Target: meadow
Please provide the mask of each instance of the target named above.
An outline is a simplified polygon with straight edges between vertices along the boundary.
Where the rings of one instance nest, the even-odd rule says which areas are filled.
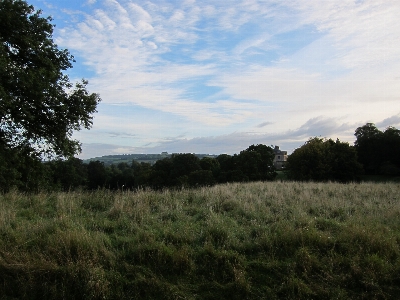
[[[282,182],[270,182],[238,183],[191,189],[157,191],[145,190],[112,192],[107,190],[55,193],[25,194],[15,191],[0,195],[0,299],[397,299],[400,294],[400,183],[353,183],[349,184]]]

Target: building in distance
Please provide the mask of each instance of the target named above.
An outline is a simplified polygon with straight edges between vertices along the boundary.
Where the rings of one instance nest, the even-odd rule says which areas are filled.
[[[287,151],[283,151],[279,149],[279,146],[275,146],[275,147],[273,150],[275,154],[275,156],[273,162],[274,166],[277,170],[281,170],[285,168],[285,165],[287,161],[288,155],[287,156]]]

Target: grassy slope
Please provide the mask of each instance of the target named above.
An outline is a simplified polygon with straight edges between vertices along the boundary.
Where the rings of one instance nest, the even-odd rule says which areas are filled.
[[[336,184],[274,182],[268,183],[230,184],[195,190],[154,192],[150,191],[115,193],[100,191],[92,193],[61,193],[30,195],[11,193],[0,196],[0,299],[249,299],[396,299],[400,293],[400,185],[395,183],[381,184]]]

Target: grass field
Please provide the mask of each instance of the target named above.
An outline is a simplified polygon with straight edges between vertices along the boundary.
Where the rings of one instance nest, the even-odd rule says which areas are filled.
[[[117,192],[104,191],[38,194],[34,195],[13,192],[0,196],[0,299],[398,299],[400,292],[400,183],[386,183],[336,184],[332,183],[299,183],[283,181],[277,182],[220,185],[196,190]]]

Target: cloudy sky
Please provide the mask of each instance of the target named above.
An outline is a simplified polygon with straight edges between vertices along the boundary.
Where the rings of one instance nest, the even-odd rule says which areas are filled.
[[[91,130],[76,132],[75,137],[83,143],[82,158],[112,154],[135,153],[186,152],[228,154],[238,153],[252,144],[278,145],[290,153],[311,137],[318,136],[354,142],[354,129],[372,121],[382,130],[389,126],[400,127],[400,28],[398,18],[400,14],[400,1],[394,0],[168,0],[27,0],[37,8],[42,8],[44,16],[52,16],[56,25],[54,39],[60,48],[66,48],[75,56],[76,62],[69,74],[73,82],[85,78],[89,80],[89,90],[100,94],[102,99]]]

